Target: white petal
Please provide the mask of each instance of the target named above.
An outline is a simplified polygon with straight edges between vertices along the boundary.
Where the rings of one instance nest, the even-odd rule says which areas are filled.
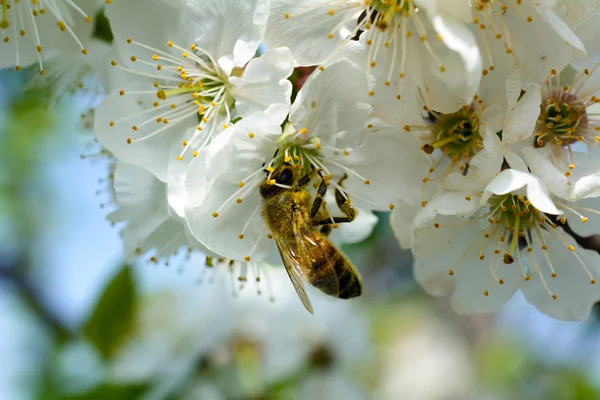
[[[31,10],[34,6],[25,2],[12,2],[6,12],[6,19],[9,24],[8,28],[0,30],[2,37],[0,41],[0,68],[17,66],[24,67],[35,63],[49,55],[59,41],[61,35],[66,36],[68,32],[62,32],[57,26],[57,18],[54,13],[48,12],[43,14],[39,13],[34,17]],[[64,18],[69,19],[69,10],[66,8]],[[36,45],[41,45],[42,52],[37,52]],[[20,33],[22,29],[26,33],[22,37]],[[3,20],[5,11],[1,11]]]
[[[198,46],[206,50],[218,61],[223,57],[231,59],[236,66],[240,67],[246,64],[255,54],[262,41],[269,14],[269,0],[185,0],[187,23],[191,38]]]
[[[335,135],[344,132],[356,135],[366,126],[366,119],[371,110],[366,104],[368,93],[367,77],[363,70],[351,62],[343,60],[327,66],[323,72],[316,70],[304,84],[292,106],[290,121],[294,123],[297,129],[306,129],[309,136],[317,137],[328,142],[332,142]]]
[[[97,109],[94,129],[100,143],[113,153],[117,158],[130,164],[145,168],[154,174],[162,181],[167,181],[167,166],[170,158],[176,158],[183,139],[191,137],[190,128],[195,130],[197,119],[194,114],[175,123],[171,121],[169,125],[155,122],[157,117],[164,115],[164,110],[154,111],[152,103],[157,98],[151,94],[138,95],[127,93],[142,90],[152,90],[152,82],[132,83],[124,88],[126,94],[121,96],[117,89],[107,96]],[[160,132],[146,139],[137,141],[136,139],[146,137],[160,130]],[[132,138],[132,143],[128,143],[128,138]],[[139,127],[134,131],[133,126]],[[141,113],[148,110],[152,112]],[[115,126],[110,126],[113,121]],[[149,123],[141,124],[145,121]]]
[[[400,78],[401,64],[398,59],[394,60],[394,52],[397,59],[401,50],[392,46],[381,46],[378,51],[375,66],[369,68],[370,76],[375,79],[371,84],[373,96],[369,96],[369,101],[373,108],[372,117],[378,117],[390,125],[400,128],[406,125],[423,125],[422,110],[422,105],[418,96],[418,88],[410,73]],[[360,41],[350,41],[339,54],[339,59],[347,59],[359,66],[367,65],[370,46],[365,44],[366,35],[362,35]],[[393,62],[395,67],[392,71],[389,69]]]
[[[482,63],[480,53],[474,36],[464,23],[455,20],[448,14],[440,10],[434,15],[428,15],[436,32],[441,35],[443,43],[451,50],[459,54],[462,60],[464,72],[462,86],[448,85],[456,90],[465,104],[469,103],[477,91],[481,78]]]
[[[600,44],[598,40],[598,27],[600,24],[600,9],[588,14],[572,28],[574,32],[582,41],[588,53],[588,58],[573,60],[570,64],[580,71],[586,68],[592,69],[600,60]]]
[[[526,188],[526,195],[528,199],[535,208],[542,212],[557,215],[562,214],[556,207],[550,197],[546,186],[543,181],[533,175],[515,170],[511,169],[507,169],[501,173],[485,188],[482,202],[486,202],[492,194],[501,195],[517,191],[522,188]]]
[[[333,230],[329,237],[330,240],[337,245],[340,245],[348,243],[357,243],[361,242],[371,235],[378,221],[378,217],[370,211],[361,209],[356,209],[358,213],[356,219],[352,223],[340,224],[338,228]],[[327,200],[329,204],[334,204],[333,194],[332,198]]]
[[[434,29],[428,28],[429,35],[428,40],[433,52],[439,59],[444,68],[444,73],[440,69],[440,65],[432,57],[424,45],[418,40],[409,40],[407,51],[410,56],[407,61],[408,71],[416,81],[420,88],[422,97],[429,108],[440,112],[449,113],[454,112],[462,106],[471,102],[478,87],[481,76],[481,62],[476,66],[474,62],[469,61],[470,65],[466,65],[462,57],[457,53],[449,49],[445,43],[438,40]],[[467,49],[472,47],[468,41],[463,45]],[[466,56],[470,59],[474,58],[470,51]],[[449,29],[444,25],[440,23],[440,29]],[[477,68],[472,71],[467,68]]]
[[[474,213],[481,208],[478,197],[469,192],[442,192],[427,203],[418,213],[414,221],[415,229],[419,229],[432,224],[432,222],[437,215],[458,215],[465,221]]]
[[[110,26],[114,36],[114,43],[118,48],[123,59],[129,59],[133,54],[139,58],[148,60],[153,53],[142,49],[134,45],[128,44],[127,39],[130,38],[146,45],[164,50],[169,40],[186,47],[189,43],[178,43],[189,40],[185,31],[185,27],[182,23],[182,5],[180,0],[128,0],[126,1],[114,1],[105,11],[110,22]],[[140,21],[140,23],[132,23],[132,21]]]
[[[265,43],[271,48],[284,46],[290,48],[293,56],[299,65],[314,65],[322,63],[340,47],[345,38],[340,31],[336,32],[334,28],[344,21],[349,19],[357,12],[364,8],[361,1],[340,2],[331,4],[329,0],[271,0],[271,11],[265,36]],[[334,34],[333,39],[328,38],[330,33]],[[328,12],[333,9],[333,16]]]
[[[231,90],[231,94],[236,100],[235,106],[237,114],[243,117],[258,112],[264,112],[275,122],[281,124],[287,116],[290,110],[290,98],[292,90],[292,85],[288,78],[293,71],[293,60],[288,48],[280,48],[268,52],[257,58],[250,61],[244,71],[242,78],[231,77],[230,81],[234,86]]]
[[[333,161],[348,168],[348,179],[343,183],[350,194],[354,193],[367,202],[365,206],[370,209],[388,211],[391,204],[401,201],[408,204],[420,203],[422,179],[427,173],[431,165],[431,161],[421,149],[421,145],[417,138],[409,132],[399,131],[391,127],[379,128],[376,132],[364,131],[363,136],[363,146],[355,148],[347,155],[341,153],[330,157]],[[344,141],[342,140],[335,144],[345,149]],[[356,172],[359,175],[353,175],[352,171]]]
[[[402,204],[397,204],[390,215],[390,225],[392,230],[400,245],[404,249],[409,249],[412,244],[412,239],[414,223],[415,218],[419,210],[421,209],[420,206],[414,206]]]
[[[548,247],[546,251],[548,258],[557,274],[556,278],[551,278],[547,260],[543,255],[543,250],[534,247],[534,252],[526,254],[525,259],[529,267],[531,280],[522,285],[523,292],[528,301],[532,303],[541,311],[553,317],[564,320],[581,321],[587,319],[592,307],[600,298],[600,284],[590,284],[590,278],[573,253],[568,249],[566,244],[553,235],[545,233],[546,241]],[[600,256],[596,251],[586,250],[573,243],[575,247],[575,251],[581,258],[596,280],[600,274]],[[542,283],[537,272],[537,266],[539,266],[552,293],[557,294],[557,300],[553,299]],[[559,228],[558,233],[568,237]]]
[[[186,179],[186,188],[190,197],[190,204],[184,209],[188,226],[195,238],[212,251],[224,257],[239,260],[249,257],[257,262],[267,256],[273,246],[272,240],[267,238],[267,228],[262,218],[262,199],[258,191],[258,185],[265,179],[262,170],[265,159],[272,157],[277,147],[275,140],[281,132],[280,127],[261,113],[244,119],[222,133],[191,162]],[[254,180],[240,188],[239,183],[247,178],[253,171],[259,171]],[[218,218],[212,215],[218,211]],[[237,203],[238,197],[244,201]]]
[[[147,170],[118,161],[115,171],[115,192],[119,206],[118,210],[110,214],[107,218],[113,221],[127,221],[127,225],[123,230],[123,237],[125,256],[128,261],[139,255],[140,251],[145,252],[153,248],[163,248],[165,244],[173,239],[173,225],[177,233],[183,233],[183,225],[170,219],[166,197],[166,186]],[[173,242],[173,246],[167,246],[166,250],[170,252],[185,243],[185,235],[178,241]],[[167,254],[158,254],[162,256]]]
[[[505,265],[496,261],[495,275],[504,282],[501,286],[491,278],[490,265],[490,260],[479,260],[479,246],[470,246],[474,241],[482,237],[483,232],[477,223],[459,228],[428,228],[415,233],[415,243],[424,242],[418,246],[427,250],[416,256],[414,270],[415,278],[428,293],[438,296],[446,294],[454,287],[452,298],[452,306],[459,313],[464,314],[492,312],[504,305],[515,293],[523,279],[519,268],[515,265]],[[459,221],[455,218],[443,220],[449,223]],[[450,268],[454,271],[453,276],[448,275]],[[483,295],[487,289],[488,296]]]
[[[488,129],[482,128],[485,129],[484,144],[484,148],[473,157],[471,161],[466,175],[456,172],[450,174],[442,181],[442,187],[447,190],[456,191],[462,191],[474,193],[482,190],[501,170],[503,159],[502,148],[500,140],[497,135]]]
[[[588,175],[581,176],[582,171],[585,175],[586,168],[578,163],[574,171],[577,175],[574,174],[569,178],[552,163],[548,157],[552,157],[544,149],[524,148],[523,154],[532,172],[542,178],[552,193],[566,200],[573,201],[586,197],[592,194],[600,188],[600,172],[596,169]]]
[[[190,230],[194,237],[209,249],[223,257],[236,260],[245,260],[260,261],[268,255],[274,244],[273,240],[267,237],[268,231],[262,216],[262,199],[258,191],[258,187],[249,187],[252,193],[243,198],[243,203],[238,203],[234,200],[227,202],[228,206],[222,208],[222,206],[239,188],[235,180],[238,176],[227,179],[221,179],[210,186],[210,191],[201,203],[195,203],[193,197],[190,205],[186,209],[186,219]],[[187,186],[195,184],[194,175],[203,173],[198,166],[193,166],[193,173],[187,174],[193,178],[187,180]],[[218,210],[220,210],[217,218],[212,215]]]
[[[529,138],[534,132],[535,127],[540,111],[540,105],[542,101],[540,90],[531,89],[527,91],[521,98],[513,109],[507,114],[502,137],[504,142],[513,143]]]
[[[588,220],[584,222],[576,215],[568,211],[566,213],[568,220],[569,227],[577,234],[584,237],[600,234],[600,197],[593,197],[566,204],[570,207],[575,209]]]
[[[517,12],[509,7],[502,19],[511,34],[511,43],[513,47],[513,52],[517,59],[525,78],[534,82],[541,83],[547,76],[553,68],[560,72],[574,57],[582,57],[586,54],[583,44],[564,22],[558,17],[550,7],[530,5],[523,2],[519,7],[521,12]],[[526,16],[532,16],[532,22],[528,22]]]

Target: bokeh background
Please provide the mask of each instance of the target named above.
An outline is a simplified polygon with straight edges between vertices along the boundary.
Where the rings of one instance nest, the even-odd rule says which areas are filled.
[[[401,250],[390,232],[386,214],[382,214],[372,235],[364,242],[343,248],[363,273],[365,294],[355,301],[333,301],[311,292],[317,315],[305,313],[282,267],[263,267],[261,282],[239,282],[237,267],[222,263],[207,269],[202,255],[175,257],[168,266],[141,259],[134,265],[124,265],[118,228],[105,220],[113,207],[110,190],[111,163],[93,139],[90,129],[96,97],[66,94],[49,107],[50,89],[27,89],[28,74],[0,70],[0,399],[233,399],[453,399],[600,399],[600,326],[597,311],[584,323],[564,323],[544,316],[518,295],[495,315],[459,316],[450,309],[447,299],[429,298],[412,278],[410,253]]]

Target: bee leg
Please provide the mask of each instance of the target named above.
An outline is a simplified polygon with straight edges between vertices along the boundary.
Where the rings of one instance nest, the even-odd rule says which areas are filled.
[[[311,207],[311,218],[315,218],[320,210],[323,203],[323,198],[325,195],[328,187],[328,183],[324,177],[319,173],[321,177],[321,181],[317,189],[317,193]]]
[[[304,176],[299,180],[298,181],[295,186],[297,188],[302,188],[308,185],[311,181],[313,177],[313,173],[311,170],[311,172]]]
[[[334,219],[335,222],[349,222],[353,221],[356,217],[357,212],[352,206],[349,198],[344,196],[337,187],[335,191],[335,196],[336,204],[349,220],[345,221],[335,221],[335,218]],[[348,178],[345,173],[337,184],[341,187],[343,187],[343,181]]]
[[[344,196],[337,187],[335,191],[335,196],[336,204],[345,215],[344,217],[330,217],[328,216],[324,218],[313,220],[313,225],[316,226],[333,224],[333,228],[337,228],[337,224],[342,223],[348,223],[353,221],[356,217],[357,211],[351,206],[350,199]],[[348,177],[345,175],[339,180],[338,185],[343,187],[343,181]],[[314,209],[314,203],[313,204],[313,211]]]

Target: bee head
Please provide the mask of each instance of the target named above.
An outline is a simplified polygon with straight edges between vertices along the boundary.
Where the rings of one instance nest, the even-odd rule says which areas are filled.
[[[278,183],[283,185],[292,186],[295,180],[296,175],[292,167],[288,166],[284,166],[274,173],[273,178]]]

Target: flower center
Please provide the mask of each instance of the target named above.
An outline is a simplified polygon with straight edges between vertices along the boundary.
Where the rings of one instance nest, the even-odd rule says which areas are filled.
[[[499,4],[500,2],[500,8],[502,11],[506,11],[507,7],[506,5],[502,4],[502,0],[475,0],[473,4],[476,10],[479,11],[483,11],[489,8],[492,8],[493,3]]]
[[[510,193],[502,195],[494,195],[490,197],[480,216],[469,220],[466,224],[482,223],[481,231],[483,235],[477,234],[458,260],[448,272],[451,276],[461,272],[456,270],[465,257],[479,246],[479,260],[489,260],[490,282],[494,281],[500,285],[504,284],[500,263],[500,258],[505,265],[517,264],[525,281],[529,281],[532,274],[536,274],[547,292],[553,299],[557,298],[548,285],[544,276],[549,273],[550,278],[558,277],[548,252],[550,245],[549,237],[557,238],[560,245],[555,241],[553,245],[563,246],[575,257],[574,261],[588,274],[590,284],[595,284],[596,280],[566,233],[557,228],[557,223],[566,224],[567,219],[564,214],[557,216],[553,219],[533,206],[526,196]],[[576,210],[591,212],[598,212],[594,210],[569,207],[563,204],[556,204],[564,211],[568,211],[579,217],[584,223],[587,219]],[[446,228],[466,225],[463,220],[459,224],[451,225],[441,225],[435,221],[434,228]],[[521,253],[524,251],[535,254],[525,265]],[[488,287],[483,293],[488,296],[491,289],[488,283]]]
[[[513,255],[518,245],[519,238],[524,238],[529,231],[540,224],[544,224],[546,220],[545,214],[540,217],[540,212],[536,208],[532,207],[530,202],[526,197],[509,194],[504,195],[494,195],[489,200],[489,207],[491,210],[491,214],[488,220],[489,224],[497,224],[495,229],[500,231],[499,241],[504,242],[506,236],[511,237],[509,250],[504,254],[504,264],[512,264],[514,261]]]
[[[433,142],[425,147],[425,151],[431,153],[435,149],[441,149],[453,162],[457,162],[462,159],[469,160],[482,149],[483,141],[479,132],[480,122],[474,106],[465,106],[455,113],[449,114],[439,114],[433,126],[432,131],[434,138]]]
[[[145,135],[126,138],[129,144],[145,140],[160,133],[170,126],[189,120],[195,114],[199,119],[193,136],[183,141],[184,148],[177,159],[183,159],[184,153],[193,146],[193,155],[197,156],[197,151],[207,145],[217,132],[228,127],[234,106],[234,98],[229,94],[230,85],[227,75],[209,53],[193,44],[187,50],[169,41],[166,45],[179,51],[178,55],[170,54],[129,39],[128,43],[153,51],[152,61],[142,60],[134,56],[130,57],[132,62],[149,66],[157,72],[151,73],[122,67],[113,60],[112,65],[131,73],[155,80],[152,85],[154,89],[149,91],[133,92],[121,90],[120,95],[137,95],[154,94],[156,98],[151,104],[151,109],[145,109],[133,116],[128,116],[118,121],[110,121],[110,127],[126,120],[135,121],[131,128],[135,133],[145,126]],[[196,141],[200,137],[204,139],[200,142]]]
[[[386,30],[391,20],[397,23],[402,16],[409,16],[414,7],[411,3],[411,0],[374,0],[370,3],[369,7],[382,17],[378,19],[376,26],[382,30]]]
[[[543,101],[541,105],[541,111],[537,123],[537,136],[536,143],[539,147],[543,147],[547,142],[558,144],[560,146],[564,146],[579,140],[583,140],[583,137],[579,138],[578,132],[586,130],[587,121],[586,108],[584,104],[580,102],[576,95],[560,90],[554,90],[549,98]]]
[[[600,99],[595,96],[584,98],[580,92],[590,77],[598,67],[598,65],[591,71],[585,69],[574,81],[571,85],[561,85],[559,75],[553,70],[542,88],[542,101],[536,127],[535,147],[551,146],[558,167],[566,169],[566,177],[570,176],[569,170],[575,168],[571,145],[577,142],[590,146],[597,145],[600,141],[600,120],[597,114],[589,111],[589,107],[600,102]]]

